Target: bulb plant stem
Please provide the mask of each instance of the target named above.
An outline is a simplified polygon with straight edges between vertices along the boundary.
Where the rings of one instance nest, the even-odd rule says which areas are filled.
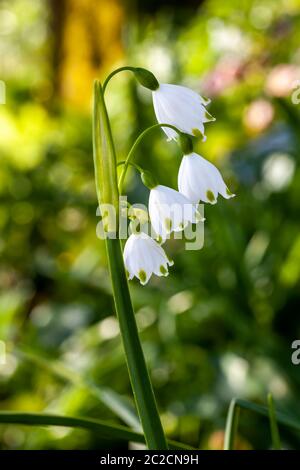
[[[125,160],[121,161],[120,160],[117,164],[117,166],[120,166],[125,164],[126,163],[128,164],[126,165],[130,165],[136,169],[139,173],[143,173],[143,171],[144,171],[142,167],[133,162],[125,162],[127,161]]]
[[[131,66],[125,66],[118,68],[109,74],[103,83],[102,90],[104,95],[107,86],[112,77],[119,73],[123,71],[129,71],[134,72],[135,68]]]
[[[154,394],[141,345],[128,285],[123,259],[120,241],[118,237],[118,227],[114,227],[114,231],[110,225],[107,230],[106,243],[108,262],[116,311],[118,317],[123,345],[132,388],[146,443],[149,449],[156,450],[164,450],[168,448],[158,412]],[[119,194],[117,181],[115,149],[108,115],[104,99],[103,89],[97,80],[94,87],[93,143],[96,185],[99,204],[112,204],[118,215],[118,202]]]
[[[123,186],[125,178],[128,168],[129,165],[132,164],[132,160],[139,144],[147,134],[158,128],[162,128],[164,127],[172,129],[180,135],[181,134],[180,130],[176,127],[170,124],[163,123],[159,123],[151,126],[144,130],[137,138],[131,148],[124,162],[124,164],[122,172],[120,176],[119,181],[118,187],[119,189],[119,193],[122,194]]]
[[[109,74],[105,80],[102,89],[104,94],[107,86],[112,77],[121,72],[126,71],[131,71],[134,75],[137,81],[143,86],[147,88],[152,91],[159,89],[159,83],[153,73],[146,69],[140,67],[124,66],[119,68],[118,68]]]

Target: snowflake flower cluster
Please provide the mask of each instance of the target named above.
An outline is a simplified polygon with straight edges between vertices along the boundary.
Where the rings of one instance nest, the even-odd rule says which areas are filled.
[[[204,124],[215,120],[209,113],[205,107],[211,102],[187,87],[169,84],[159,84],[153,75],[143,69],[137,69],[136,77],[141,84],[152,90],[153,105],[158,123],[167,124],[174,127],[162,127],[169,140],[179,140],[177,129],[187,139],[186,144],[181,146],[184,151],[178,174],[178,191],[169,187],[158,184],[153,177],[145,172],[141,179],[150,190],[148,207],[151,225],[157,237],[154,239],[142,231],[138,233],[132,233],[126,242],[123,257],[129,280],[136,276],[143,285],[147,283],[153,273],[158,276],[168,276],[168,267],[174,263],[169,259],[161,245],[171,233],[184,230],[188,224],[202,222],[204,220],[199,213],[198,206],[200,202],[215,204],[219,194],[228,199],[234,196],[227,187],[218,169],[206,159],[194,152],[189,136],[202,137],[202,141],[206,141]]]

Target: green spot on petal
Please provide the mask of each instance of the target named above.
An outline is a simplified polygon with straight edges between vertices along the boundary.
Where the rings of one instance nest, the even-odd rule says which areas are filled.
[[[160,271],[162,275],[167,275],[168,272],[166,268],[162,265],[160,267]]]
[[[174,261],[170,258],[167,256],[168,261],[169,265],[169,266],[173,266],[174,265]]]
[[[172,220],[170,218],[166,218],[164,221],[166,229],[169,231],[171,231],[172,227]]]
[[[130,275],[128,270],[126,270],[126,276],[129,281],[129,279]]]
[[[211,203],[215,202],[215,197],[212,191],[210,190],[209,189],[206,193],[207,198]]]
[[[206,109],[205,113],[205,117],[207,121],[215,121],[215,119]]]
[[[140,270],[138,274],[138,276],[141,282],[144,283],[145,283],[147,278],[146,273],[144,270]]]
[[[204,136],[202,132],[198,129],[197,128],[193,128],[192,130],[192,134],[196,137],[200,137],[203,138]]]
[[[202,95],[202,98],[205,104],[206,105],[210,103],[212,101],[210,99]]]
[[[227,187],[226,189],[226,194],[229,196],[234,196],[234,195]]]

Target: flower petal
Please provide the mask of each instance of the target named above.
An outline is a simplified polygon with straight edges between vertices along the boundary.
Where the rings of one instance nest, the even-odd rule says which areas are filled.
[[[217,202],[218,194],[221,194],[224,198],[228,199],[234,196],[228,189],[218,169],[211,163],[196,153],[183,156],[178,175],[178,185],[179,191],[191,200],[195,204],[201,201],[207,202],[213,204]]]
[[[128,275],[128,278],[131,279],[135,276],[139,279],[142,285],[145,285],[149,280],[153,273],[159,276],[168,275],[168,265],[172,265],[168,259],[162,247],[145,233],[142,232],[138,234],[131,234],[126,242],[123,255],[125,267]]]
[[[159,123],[167,123],[173,125],[183,132],[196,136],[201,135],[205,140],[204,129],[204,123],[215,120],[207,111],[205,107],[208,103],[208,101],[192,90],[186,87],[169,84],[160,84],[159,88],[153,92],[153,103],[156,116]],[[167,128],[163,129],[169,139],[177,139],[177,134],[174,130]]]
[[[167,235],[173,231],[175,232],[182,231],[188,223],[195,223],[201,219],[198,214],[196,206],[183,194],[171,188],[161,185],[159,185],[150,191],[149,202],[149,213],[152,225],[157,234],[164,239],[166,239]]]

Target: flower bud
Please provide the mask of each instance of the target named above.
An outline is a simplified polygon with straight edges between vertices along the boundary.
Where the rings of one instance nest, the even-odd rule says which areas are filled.
[[[154,188],[158,185],[158,183],[153,175],[148,171],[143,171],[141,174],[141,178],[144,185],[150,190]]]
[[[100,206],[107,205],[111,205],[115,210],[115,214],[119,214],[119,196],[117,183],[116,160],[110,129],[110,124],[104,99],[103,90],[99,82],[95,80],[94,89],[94,122],[93,132],[94,140],[94,160],[96,180],[97,195]],[[103,225],[105,232],[116,232],[116,227],[115,221],[120,222],[113,216],[104,217]]]
[[[184,133],[180,133],[179,135],[178,142],[184,155],[187,155],[193,152],[193,143],[192,139],[188,134]]]
[[[134,72],[135,77],[140,84],[145,87],[153,91],[158,89],[159,88],[159,84],[156,78],[153,73],[143,68],[136,68],[135,67]]]

